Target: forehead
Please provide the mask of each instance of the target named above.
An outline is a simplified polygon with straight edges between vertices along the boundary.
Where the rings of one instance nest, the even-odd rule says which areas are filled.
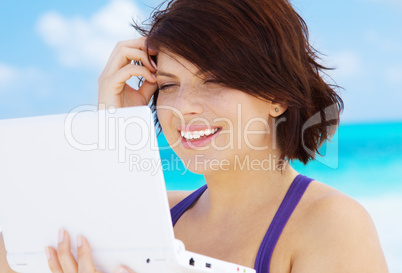
[[[157,56],[157,63],[158,71],[171,73],[176,74],[183,75],[183,73],[187,74],[191,74],[194,76],[199,77],[205,74],[201,72],[197,66],[182,57],[172,53],[163,51],[160,51]]]

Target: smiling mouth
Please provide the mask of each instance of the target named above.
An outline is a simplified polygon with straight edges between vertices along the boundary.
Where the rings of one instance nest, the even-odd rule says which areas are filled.
[[[219,131],[222,129],[220,128],[216,128],[214,129],[210,129],[195,131],[180,131],[181,136],[187,141],[196,141],[204,139],[214,135]]]

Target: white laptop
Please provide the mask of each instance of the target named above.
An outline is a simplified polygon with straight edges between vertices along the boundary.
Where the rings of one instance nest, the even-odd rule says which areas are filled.
[[[43,247],[50,245],[56,247],[58,230],[63,227],[72,236],[72,249],[76,250],[75,237],[80,234],[86,236],[91,245],[96,268],[105,273],[111,272],[118,265],[127,265],[138,273],[190,272],[253,273],[253,269],[186,251],[182,242],[174,238],[173,230],[151,111],[148,107],[136,107],[119,109],[112,111],[97,111],[94,106],[82,106],[68,114],[5,120],[0,120],[0,224],[2,228],[9,266],[17,272],[38,273],[50,272]]]

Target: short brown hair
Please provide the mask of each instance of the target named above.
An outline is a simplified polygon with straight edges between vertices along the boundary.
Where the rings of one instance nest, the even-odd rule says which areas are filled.
[[[156,50],[164,49],[184,58],[225,86],[239,90],[254,96],[286,105],[288,109],[278,118],[285,118],[286,122],[278,122],[277,133],[278,144],[281,150],[281,159],[298,160],[305,164],[313,158],[323,142],[330,139],[339,124],[339,115],[343,108],[343,101],[334,90],[338,86],[326,83],[321,76],[327,68],[318,63],[317,51],[308,43],[308,30],[305,22],[293,8],[288,0],[173,0],[168,3],[165,9],[156,9],[153,13],[149,31],[133,23],[136,30],[147,37],[147,46]],[[318,113],[319,122],[305,128],[306,122]],[[152,100],[152,109],[156,111],[158,90]],[[328,120],[328,110],[331,110],[332,117]]]

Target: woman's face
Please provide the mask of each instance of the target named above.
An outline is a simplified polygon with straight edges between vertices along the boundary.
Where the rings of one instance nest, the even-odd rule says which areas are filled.
[[[157,80],[159,88],[159,94],[157,104],[157,112],[161,127],[170,146],[181,159],[187,168],[192,172],[205,174],[212,171],[230,171],[236,168],[236,162],[240,164],[248,157],[252,159],[262,154],[266,157],[272,152],[272,127],[268,124],[271,102],[263,101],[241,91],[229,88],[213,82],[209,82],[207,77],[199,72],[196,66],[181,57],[171,54],[160,52],[158,56],[158,63]]]

